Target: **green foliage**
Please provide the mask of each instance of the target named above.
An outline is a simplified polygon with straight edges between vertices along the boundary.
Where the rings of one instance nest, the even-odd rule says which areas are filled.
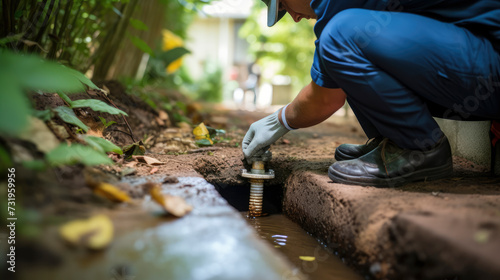
[[[135,46],[139,49],[145,53],[150,54],[148,55],[154,56],[153,50],[151,48],[146,42],[139,38],[140,37],[130,35],[129,38],[134,45]]]
[[[72,101],[69,105],[73,108],[79,108],[88,107],[95,111],[97,111],[111,114],[115,115],[119,114],[123,115],[128,116],[128,114],[121,110],[111,106],[104,102],[100,100],[94,99],[82,99],[80,100]]]
[[[295,88],[301,88],[310,82],[310,68],[312,64],[315,46],[314,41],[316,40],[313,30],[314,21],[303,20],[296,24],[289,15],[285,15],[274,27],[270,28],[265,25],[258,23],[259,15],[266,6],[258,0],[259,4],[254,6],[252,13],[240,30],[239,35],[241,38],[245,38],[250,45],[249,51],[263,68],[275,70],[276,74],[288,75],[292,77],[292,82]]]
[[[148,64],[146,70],[146,74],[145,76],[146,82],[151,82],[157,79],[163,78],[167,78],[166,68],[173,62],[185,55],[191,52],[183,47],[178,47],[167,51],[160,51],[156,52],[154,56],[149,59]]]
[[[107,122],[106,119],[102,118],[104,117],[98,116],[102,123],[103,123],[105,129],[106,128],[107,128],[113,124],[117,123],[115,121],[111,121]]]
[[[195,83],[195,90],[198,99],[205,101],[212,102],[220,102],[222,98],[223,87],[222,78],[222,70],[220,66],[214,62],[206,62],[204,65],[204,76],[200,80]]]
[[[184,55],[190,53],[190,51],[183,47],[178,47],[164,52],[160,52],[156,57],[161,60],[164,64],[166,69],[166,67],[167,67],[173,62],[180,58]]]
[[[107,157],[107,155],[89,146],[85,146],[80,144],[73,144],[69,147],[65,142],[56,148],[52,150],[46,154],[46,158],[50,165],[54,166],[67,165],[73,165],[79,163],[90,166],[94,165],[105,164],[111,164],[113,163],[111,159]]]
[[[71,108],[64,106],[60,106],[53,109],[57,114],[64,122],[72,124],[79,127],[85,131],[86,132],[87,132],[89,128],[84,123],[80,121]]]
[[[104,153],[109,152],[113,152],[119,154],[123,154],[123,151],[117,146],[105,139],[99,137],[86,135],[83,138],[86,142],[88,144],[96,150]]]
[[[132,157],[134,155],[144,155],[146,150],[142,141],[139,141],[137,142],[123,147],[124,157],[124,158],[128,159]]]
[[[86,71],[99,57],[92,57],[92,50],[98,50],[107,36],[115,30],[119,19],[123,17],[123,14],[114,12],[124,9],[129,0],[106,0],[98,1],[94,0],[50,1],[26,0],[24,1],[8,1],[13,12],[10,16],[1,19],[1,25],[7,27],[0,30],[0,46],[14,50],[18,52],[37,53],[48,58],[57,60],[76,67],[81,71]]]
[[[27,124],[27,118],[31,113],[31,106],[25,94],[25,90],[41,90],[45,92],[62,92],[72,93],[84,90],[84,86],[82,83],[89,85],[93,88],[98,88],[82,74],[74,70],[56,63],[46,61],[34,55],[24,55],[16,54],[0,49],[0,133],[5,133],[13,136],[17,135],[24,129]]]
[[[149,28],[145,23],[140,20],[131,18],[129,21],[132,27],[136,29],[137,30],[144,31],[148,31],[149,29]]]
[[[4,170],[8,167],[12,166],[12,162],[9,154],[1,144],[0,147],[0,167],[3,171]]]
[[[43,111],[37,110],[33,110],[32,115],[35,117],[40,119],[44,121],[49,121],[54,115],[53,111],[52,111],[49,109],[45,110],[41,110]]]
[[[57,93],[70,107],[71,108],[81,108],[88,107],[95,111],[97,111],[111,114],[115,115],[120,114],[127,116],[128,116],[128,114],[121,110],[111,106],[104,102],[96,99],[84,99],[73,101],[64,93],[59,91]]]
[[[213,145],[211,141],[210,143],[210,140],[206,139],[199,139],[201,140],[196,140],[195,143],[196,144],[199,146],[211,146]]]
[[[72,101],[65,93],[61,92],[57,92],[57,93],[61,99],[62,99],[70,106],[72,103]]]
[[[3,67],[0,67],[0,133],[3,133],[13,135],[17,135],[25,128],[28,123],[27,117],[31,111],[30,104],[19,85],[5,76],[1,74]]]

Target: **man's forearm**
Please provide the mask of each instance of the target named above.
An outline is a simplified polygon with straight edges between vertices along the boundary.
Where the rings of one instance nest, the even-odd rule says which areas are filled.
[[[303,88],[297,96],[286,109],[285,115],[288,125],[293,128],[303,128],[315,125],[324,121],[344,105],[345,101],[345,94],[342,89],[329,89],[321,87],[312,82],[310,84]],[[281,111],[278,118],[283,125],[283,121],[281,118]]]

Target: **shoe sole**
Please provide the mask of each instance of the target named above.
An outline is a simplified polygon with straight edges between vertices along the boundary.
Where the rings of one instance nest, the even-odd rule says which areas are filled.
[[[398,187],[407,183],[421,181],[428,181],[442,179],[451,176],[453,169],[451,159],[446,165],[434,168],[423,169],[409,174],[391,178],[364,178],[357,176],[351,176],[337,172],[330,165],[328,172],[329,177],[334,182],[344,184],[366,186],[372,186],[382,188],[389,188]]]

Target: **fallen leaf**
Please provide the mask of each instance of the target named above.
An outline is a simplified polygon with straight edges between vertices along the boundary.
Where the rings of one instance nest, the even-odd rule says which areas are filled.
[[[131,161],[129,162],[123,166],[127,167],[134,167],[140,162],[136,161]]]
[[[156,183],[149,182],[145,184],[144,183],[143,188],[150,193],[152,199],[162,206],[163,206],[164,202],[163,194],[161,192],[161,185],[160,185]]]
[[[158,160],[154,158],[146,156],[134,156],[131,158],[137,159],[139,161],[145,162],[146,164],[151,165],[161,165],[165,164],[165,163]]]
[[[64,240],[73,245],[82,245],[90,249],[97,250],[105,248],[112,240],[114,231],[112,222],[106,215],[97,215],[87,219],[70,221],[59,228],[59,232]]]
[[[111,93],[110,92],[109,88],[105,85],[104,84],[101,90],[101,92],[107,96]]]
[[[160,119],[164,120],[168,120],[169,118],[168,114],[163,110],[159,110],[158,113]]]
[[[286,139],[282,139],[282,143],[285,144],[290,144],[290,140]]]
[[[124,155],[125,158],[127,159],[134,155],[144,155],[146,151],[146,150],[142,141],[140,141],[126,146],[122,148]]]
[[[155,119],[158,125],[161,126],[165,126],[165,122],[160,118],[159,117],[155,117]]]
[[[299,256],[299,260],[300,259],[304,261],[315,261],[315,257],[311,256]]]
[[[164,195],[165,204],[164,209],[171,214],[178,217],[181,217],[187,214],[193,210],[192,206],[186,203],[186,202],[183,198],[178,196]]]
[[[122,177],[135,174],[136,172],[137,174],[137,170],[134,168],[130,167],[126,167],[121,170],[120,174]]]
[[[144,145],[148,145],[149,143],[154,137],[152,134],[151,136],[150,136],[144,141]]]
[[[155,167],[150,170],[149,174],[153,174],[157,172],[159,169],[158,167]]]
[[[127,194],[116,187],[115,186],[108,183],[100,182],[93,189],[94,193],[115,202],[126,202],[130,200],[130,198]]]
[[[177,217],[182,217],[188,213],[192,210],[192,206],[186,203],[184,199],[178,196],[164,195],[161,192],[161,185],[154,183],[150,183],[144,188],[147,188],[151,196],[151,198],[161,206],[169,213]]]
[[[208,130],[204,123],[202,121],[197,127],[193,129],[193,133],[195,137],[197,143],[203,141],[205,141],[211,145],[213,145],[213,141],[210,139],[210,135]]]

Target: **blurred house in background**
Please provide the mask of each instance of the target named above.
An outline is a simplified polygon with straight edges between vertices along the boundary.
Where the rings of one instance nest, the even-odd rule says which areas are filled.
[[[223,100],[239,104],[243,103],[250,104],[250,108],[265,107],[271,103],[272,93],[272,86],[268,84],[253,83],[254,88],[250,88],[251,81],[255,78],[251,70],[254,63],[248,54],[249,44],[246,39],[238,37],[238,32],[249,16],[256,1],[244,0],[215,0],[211,3],[204,6],[188,30],[188,37],[185,43],[191,54],[185,58],[184,62],[190,71],[190,75],[196,79],[200,78],[209,63],[222,68],[224,89]]]
[[[244,0],[220,0],[204,6],[198,16],[191,25],[188,31],[188,38],[186,41],[186,46],[192,53],[187,57],[185,62],[192,73],[190,74],[195,78],[199,78],[202,74],[205,62],[216,63],[223,69],[224,73],[223,77],[227,80],[229,80],[231,72],[234,66],[244,68],[250,63],[247,56],[248,44],[245,40],[238,37],[238,31],[250,14],[254,1]]]

